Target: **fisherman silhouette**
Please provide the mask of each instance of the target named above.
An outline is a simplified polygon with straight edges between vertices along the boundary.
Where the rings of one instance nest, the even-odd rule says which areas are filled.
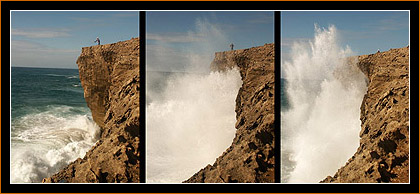
[[[99,46],[100,44],[100,39],[97,37],[95,41],[93,41],[98,43]]]
[[[232,42],[230,45],[231,50],[233,50],[234,44]]]

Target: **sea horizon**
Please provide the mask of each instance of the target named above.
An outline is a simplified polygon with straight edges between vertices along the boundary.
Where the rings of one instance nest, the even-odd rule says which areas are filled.
[[[63,69],[74,70],[78,70],[78,68],[74,68],[60,67],[31,67],[17,66],[13,66],[13,65],[9,67],[14,68],[26,68],[41,69]]]

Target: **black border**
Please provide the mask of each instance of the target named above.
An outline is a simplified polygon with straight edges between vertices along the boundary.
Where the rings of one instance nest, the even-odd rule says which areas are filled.
[[[119,192],[132,193],[155,192],[236,192],[245,193],[258,192],[263,193],[274,192],[278,193],[283,192],[323,192],[327,193],[336,192],[363,192],[384,193],[397,192],[401,193],[410,192],[419,193],[418,150],[419,146],[418,107],[418,66],[419,62],[418,58],[419,10],[419,1],[360,2],[351,2],[347,1],[337,2],[296,2],[292,1],[274,2],[270,1],[248,2],[134,2],[94,2],[53,2],[47,1],[35,2],[29,1],[9,2],[1,1],[2,30],[2,72],[2,102],[3,106],[2,113],[3,117],[2,122],[3,129],[1,139],[3,161],[1,165],[1,192],[8,192],[12,193],[19,192],[34,193],[71,192],[78,193],[83,192],[104,193]],[[411,184],[272,184],[267,183],[261,184],[143,184],[87,184],[82,187],[71,184],[9,184],[10,171],[9,160],[10,113],[8,107],[10,100],[10,73],[10,47],[9,31],[10,23],[10,9],[17,10],[125,10],[234,10],[340,10],[346,9],[355,10],[411,10],[410,17],[411,22],[410,35],[410,63],[410,121],[411,143],[410,150]],[[145,53],[141,46],[140,51],[140,72],[145,72]],[[276,98],[275,111],[279,109],[278,94]],[[144,88],[145,76],[140,76],[141,84]],[[144,149],[145,139],[141,139],[140,149]],[[144,120],[145,111],[141,108],[139,113],[143,113],[140,118]],[[144,104],[144,98],[140,97],[140,105]],[[280,39],[276,40],[276,45],[280,45]],[[140,39],[140,46],[146,43]],[[140,27],[140,38],[142,35],[142,27]],[[141,88],[141,97],[145,91]],[[144,165],[144,153],[141,157]],[[141,130],[144,130],[145,125],[141,125]],[[275,125],[277,131],[280,125]],[[146,131],[140,131],[143,136]],[[276,52],[280,49],[276,46]],[[275,123],[280,124],[276,119]]]
[[[145,69],[146,59],[146,42],[145,44],[146,36],[145,37],[146,29],[146,15],[144,11],[139,12],[139,29],[140,53],[139,57],[140,63],[140,91],[140,139],[141,137],[140,148],[140,183],[146,183],[146,159],[145,155],[146,151],[146,141],[145,143],[146,135],[146,94],[145,96],[146,88],[146,73]]]
[[[275,129],[275,150],[274,148],[275,154],[275,182],[280,184],[281,180],[281,138],[279,138],[281,135],[281,119],[280,115],[281,109],[281,98],[278,98],[277,95],[281,94],[281,88],[276,84],[281,82],[281,24],[281,11],[274,11],[274,31],[275,51],[274,55],[275,73],[275,103],[274,101],[275,107],[274,111],[275,119],[274,123]]]

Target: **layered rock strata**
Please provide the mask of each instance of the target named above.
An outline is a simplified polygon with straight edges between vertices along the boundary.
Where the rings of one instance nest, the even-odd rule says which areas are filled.
[[[409,47],[404,47],[374,54],[359,56],[358,66],[367,77],[369,81],[368,90],[364,97],[361,107],[360,118],[361,122],[360,141],[360,145],[356,152],[343,167],[339,169],[333,177],[329,176],[321,182],[371,183],[390,182],[409,182]]]
[[[243,183],[274,182],[274,170],[275,166],[274,145],[274,84],[274,44],[266,44],[266,45],[247,49],[221,52],[216,53],[210,68],[214,71],[221,71],[235,67],[239,69],[242,79],[242,85],[237,96],[235,109],[237,122],[235,126],[237,130],[235,136],[231,145],[221,156],[217,158],[213,165],[208,165],[184,182],[187,183],[199,182],[204,183],[233,183],[238,182]]]
[[[82,48],[82,52],[77,61],[81,83],[84,89],[84,96],[88,106],[91,110],[93,119],[101,127],[101,135],[99,140],[86,154],[83,158],[79,158],[70,164],[62,170],[49,178],[45,178],[43,182],[55,183],[56,182],[85,182],[89,183],[102,182],[139,182],[140,157],[139,148],[140,139],[139,136],[140,87],[139,68],[139,38],[133,38],[133,39],[116,43]]]

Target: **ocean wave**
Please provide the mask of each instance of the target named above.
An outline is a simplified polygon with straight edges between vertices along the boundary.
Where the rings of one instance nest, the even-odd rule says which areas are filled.
[[[68,75],[56,74],[43,74],[47,76],[60,77],[64,77],[70,79],[79,79],[79,75],[70,75],[66,74]]]
[[[294,43],[292,50],[292,59],[283,64],[287,81],[286,91],[289,104],[289,108],[281,112],[282,129],[281,133],[282,165],[288,165],[281,168],[282,182],[313,183],[320,181],[329,175],[333,175],[355,152],[359,143],[360,119],[359,121],[360,106],[366,89],[365,76],[356,66],[355,61],[351,62],[346,60],[348,56],[352,56],[352,52],[348,47],[344,49],[340,48],[337,43],[337,30],[333,25],[326,29],[316,26],[314,39],[307,42]]]
[[[82,114],[75,114],[74,111],[84,111],[80,109],[67,106],[51,106],[49,110],[44,112],[30,114],[17,119],[12,123],[11,144],[11,181],[15,183],[41,182],[43,178],[50,176],[62,168],[69,163],[82,156],[92,147],[99,138],[100,129],[92,120],[88,113]]]
[[[72,76],[66,76],[66,78],[71,79],[79,79],[79,76],[78,75],[74,75]]]
[[[44,75],[58,77],[67,77],[68,75],[54,74],[44,74]]]
[[[181,182],[191,176],[196,172],[207,165],[213,163],[217,157],[221,155],[230,145],[236,131],[235,126],[236,121],[235,104],[236,97],[242,82],[238,69],[234,69],[226,72],[215,72],[205,75],[200,75],[186,74],[172,77],[167,80],[166,86],[158,96],[151,96],[153,100],[147,107],[147,161],[148,165],[147,170],[147,178],[148,182]]]
[[[57,95],[62,94],[62,96],[67,95],[71,95],[67,93],[71,92],[69,93],[77,93],[79,94],[84,93],[83,89],[77,86],[73,85],[71,87],[69,86],[57,89],[51,89],[48,91],[52,94]]]

